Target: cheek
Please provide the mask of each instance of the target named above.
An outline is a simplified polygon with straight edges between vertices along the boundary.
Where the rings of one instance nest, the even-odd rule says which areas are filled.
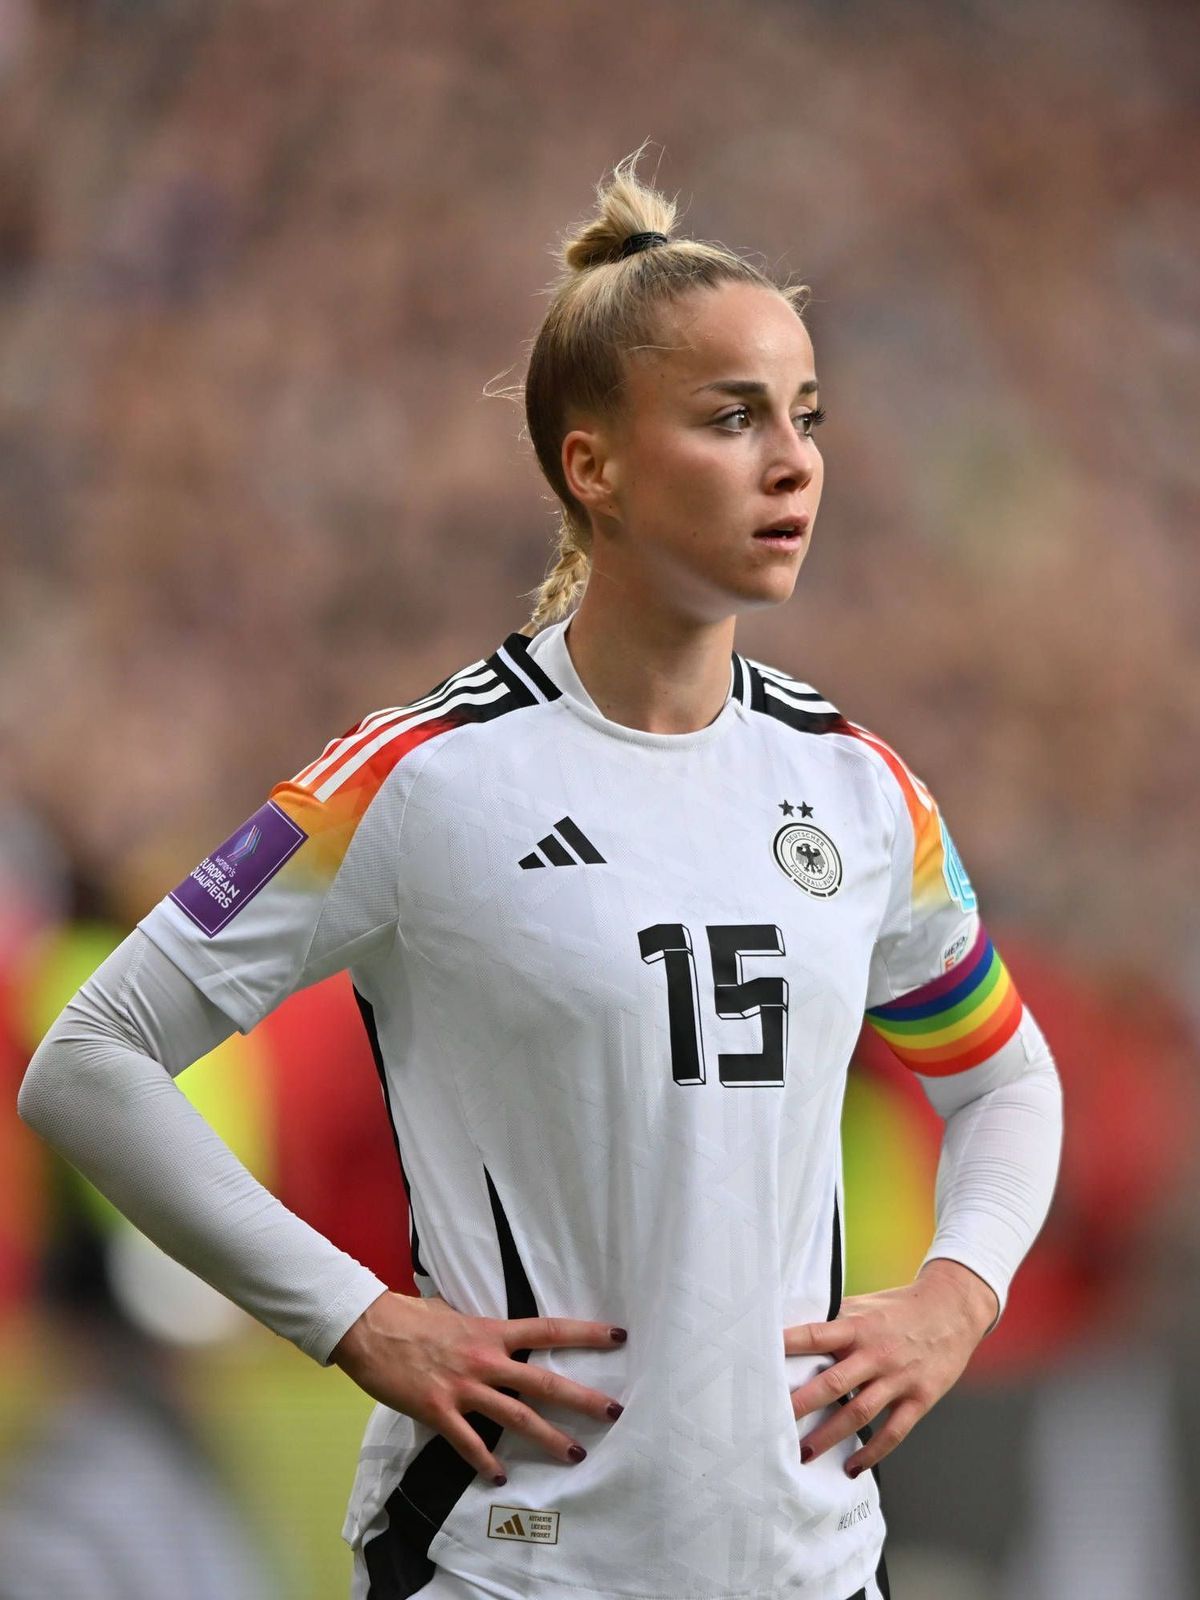
[[[734,496],[740,487],[730,470],[731,462],[705,443],[672,439],[656,451],[648,446],[635,468],[632,480],[639,485],[638,498],[644,506],[654,508],[656,522],[670,526],[690,528],[710,520],[717,502]]]

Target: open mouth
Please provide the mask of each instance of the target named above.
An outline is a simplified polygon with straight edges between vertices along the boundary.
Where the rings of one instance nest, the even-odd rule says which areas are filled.
[[[795,546],[800,543],[808,526],[808,517],[789,519],[777,525],[759,530],[754,534],[755,539],[784,546]]]

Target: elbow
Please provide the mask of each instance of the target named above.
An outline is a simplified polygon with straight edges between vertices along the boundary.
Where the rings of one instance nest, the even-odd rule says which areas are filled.
[[[30,1060],[18,1089],[16,1105],[21,1120],[35,1132],[43,1133],[49,1106],[55,1097],[56,1067],[53,1050],[48,1048],[49,1039],[48,1035]]]
[[[45,1036],[30,1060],[19,1086],[16,1103],[18,1115],[25,1124],[44,1138],[52,1139],[52,1130],[63,1127],[65,1117],[72,1107],[86,1106],[96,1091],[93,1053],[78,1027],[72,1025],[71,1009],[69,1005]]]

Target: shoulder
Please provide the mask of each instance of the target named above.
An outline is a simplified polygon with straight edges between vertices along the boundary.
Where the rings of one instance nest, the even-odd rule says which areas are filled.
[[[513,634],[494,652],[458,669],[429,690],[409,702],[372,711],[326,745],[322,753],[274,791],[271,797],[290,796],[300,805],[333,805],[349,799],[358,812],[399,772],[415,774],[437,747],[454,734],[557,698],[559,691],[524,654],[528,640]]]
[[[893,806],[900,800],[914,822],[921,815],[937,811],[931,792],[888,741],[863,725],[850,719],[816,687],[778,668],[745,656],[737,657],[745,676],[743,699],[752,712],[758,712],[798,734],[821,738],[870,767]]]

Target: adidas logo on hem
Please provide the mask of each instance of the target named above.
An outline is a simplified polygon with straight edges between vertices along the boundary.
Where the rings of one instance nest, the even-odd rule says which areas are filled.
[[[606,860],[572,820],[566,816],[554,824],[552,831],[538,842],[537,847],[518,862],[521,868],[526,870],[548,866],[574,866],[582,864],[604,864]]]
[[[555,1511],[532,1510],[528,1508],[517,1508],[510,1505],[492,1505],[489,1509],[488,1537],[549,1544],[557,1544],[559,1529],[559,1513]]]

